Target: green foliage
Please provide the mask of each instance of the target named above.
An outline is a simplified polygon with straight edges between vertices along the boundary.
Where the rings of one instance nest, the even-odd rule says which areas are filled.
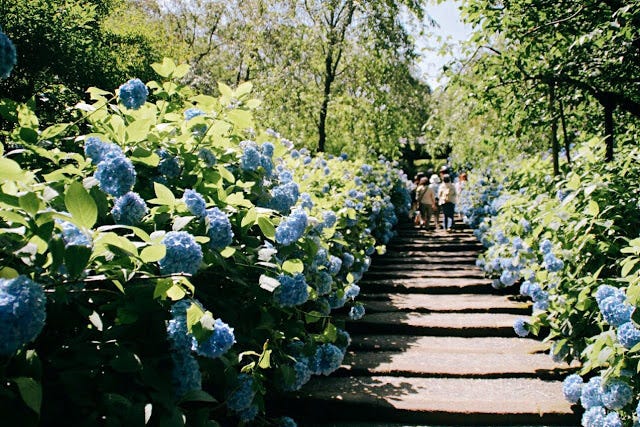
[[[199,94],[179,82],[189,69],[168,59],[153,66],[163,79],[147,83],[153,98],[136,111],[121,107],[113,93],[95,88],[87,90],[91,101],[75,105],[82,118],[78,123],[44,127],[29,105],[3,100],[4,116],[13,125],[4,132],[0,168],[0,276],[10,279],[23,274],[43,286],[47,297],[47,321],[41,334],[14,354],[1,360],[0,408],[11,417],[6,422],[17,425],[52,424],[63,418],[69,425],[184,425],[200,426],[237,423],[237,414],[225,406],[242,372],[252,376],[257,394],[252,401],[263,413],[266,397],[289,390],[297,380],[289,374],[295,360],[311,360],[320,344],[331,343],[345,351],[349,341],[342,329],[346,310],[354,301],[345,299],[345,290],[367,271],[375,248],[381,250],[393,234],[392,227],[409,206],[406,178],[392,163],[377,159],[371,164],[294,149],[289,141],[263,129],[253,114],[259,103],[251,98],[251,83],[232,88],[220,83],[220,97]],[[149,207],[132,223],[123,224],[115,213],[120,199],[105,192],[99,169],[122,155],[137,172],[133,189]],[[192,236],[203,255],[194,275],[162,270],[169,257],[168,233],[178,231]],[[212,359],[191,350],[214,337],[217,319],[234,328],[235,344]],[[307,300],[292,306],[276,299],[282,276],[304,276]],[[229,240],[216,244],[225,230],[208,215],[191,209],[183,194],[190,189],[200,194],[209,210],[216,209],[229,223]],[[197,361],[189,374],[201,374],[201,385],[176,396],[177,384],[185,375],[176,363],[185,353]],[[292,208],[307,215],[299,237],[286,245],[279,236]],[[188,301],[184,319],[188,344],[181,349],[169,331],[177,319],[175,301]],[[294,196],[293,205],[283,210],[273,204],[276,188],[291,179],[304,197]],[[93,137],[112,144],[110,153],[96,160],[89,144]],[[330,273],[328,256],[353,260]],[[250,164],[249,151],[253,148],[261,156],[259,163]],[[336,222],[326,222],[326,216],[335,215]]]

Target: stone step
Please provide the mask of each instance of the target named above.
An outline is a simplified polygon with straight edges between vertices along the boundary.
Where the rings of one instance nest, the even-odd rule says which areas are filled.
[[[474,263],[478,255],[478,250],[461,250],[452,246],[448,248],[436,247],[429,250],[394,250],[396,249],[387,250],[386,254],[390,257],[408,258],[414,257],[418,257],[423,260],[427,260],[431,257],[437,258],[448,257],[454,259],[457,257],[470,257],[474,259]]]
[[[443,269],[403,271],[393,270],[390,269],[386,271],[369,271],[366,275],[366,279],[373,280],[380,278],[410,279],[417,278],[473,278],[484,279],[485,277],[481,270],[476,268],[467,270],[459,269],[451,269],[447,270]]]
[[[314,378],[286,406],[294,418],[298,416],[315,422],[343,420],[386,422],[437,424],[460,426],[467,425],[579,425],[579,419],[562,395],[562,383],[558,381],[547,381],[529,378],[497,378],[493,379],[463,378],[413,378],[386,376],[342,377]]]
[[[475,353],[496,353],[501,354],[515,352],[527,354],[536,354],[548,352],[548,345],[538,340],[530,338],[508,337],[476,337],[472,338],[448,336],[423,336],[401,335],[360,335],[352,334],[352,343],[348,350],[355,351],[395,351],[415,348],[436,349],[443,352],[454,352],[469,351]]]
[[[461,343],[459,347],[445,349],[439,346],[433,347],[410,347],[406,349],[394,351],[362,351],[350,352],[346,355],[343,366],[340,370],[339,375],[360,376],[385,375],[411,377],[454,377],[477,378],[536,378],[562,380],[569,374],[570,365],[555,363],[548,354],[522,352],[512,349],[503,352],[475,351],[478,346],[472,342],[475,338],[466,338],[467,342]]]
[[[504,313],[413,313],[391,312],[393,313],[373,313],[365,315],[363,319],[356,321],[347,321],[347,331],[359,334],[365,333],[372,334],[395,334],[445,336],[480,337],[486,336],[495,337],[512,337],[516,335],[513,329],[514,321],[523,316]]]
[[[408,279],[404,278],[396,279],[378,279],[365,277],[359,283],[363,291],[367,293],[381,293],[385,292],[394,293],[418,293],[441,294],[452,293],[450,294],[469,293],[495,293],[497,291],[491,287],[491,281],[480,278],[418,278]],[[500,291],[508,294],[509,289]]]
[[[439,255],[436,253],[432,253],[427,256],[401,256],[382,256],[373,258],[372,262],[372,266],[399,266],[420,264],[423,265],[449,265],[453,266],[460,265],[471,265],[475,266],[477,255],[474,251],[474,253],[466,255],[443,253]]]
[[[515,301],[508,296],[488,294],[377,294],[366,293],[358,299],[365,304],[367,314],[378,312],[462,312],[466,313],[475,312],[483,312],[488,313],[497,312],[527,315],[531,310],[531,303]]]
[[[389,263],[378,263],[372,264],[367,274],[368,275],[375,272],[396,272],[403,273],[408,271],[411,272],[419,272],[426,273],[434,271],[461,271],[480,272],[482,271],[467,259],[460,259],[463,261],[453,262],[448,261],[444,262],[427,262],[421,261],[410,263],[410,262],[393,264]]]

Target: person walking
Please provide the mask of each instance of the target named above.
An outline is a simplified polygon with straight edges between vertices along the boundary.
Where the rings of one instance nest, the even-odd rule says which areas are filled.
[[[456,191],[455,187],[451,182],[450,175],[446,174],[443,177],[443,183],[439,186],[438,193],[438,202],[443,213],[443,222],[442,224],[445,231],[452,231],[454,224],[454,216],[456,197]]]
[[[433,213],[434,219],[434,229],[439,228],[440,207],[438,199],[438,193],[441,181],[437,174],[432,174],[429,181],[430,182],[429,187],[433,192],[435,196],[435,209]]]
[[[428,228],[430,222],[437,205],[436,204],[435,195],[434,191],[430,187],[427,177],[422,177],[416,192],[416,200],[418,204],[421,220],[419,225],[423,227]]]
[[[460,210],[458,201],[461,201],[462,194],[466,187],[467,181],[467,174],[468,173],[464,172],[459,175],[458,179],[455,184],[456,192],[456,209],[458,212],[458,216],[461,221],[464,220],[462,212]]]

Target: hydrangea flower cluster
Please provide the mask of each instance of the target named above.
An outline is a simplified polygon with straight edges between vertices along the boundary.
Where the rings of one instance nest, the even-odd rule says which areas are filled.
[[[120,102],[128,109],[138,110],[146,101],[149,93],[145,84],[139,78],[134,78],[119,87],[119,96]]]
[[[283,214],[288,214],[292,206],[293,206],[297,203],[299,196],[299,188],[298,184],[292,181],[288,181],[277,186],[271,189],[271,195],[272,197],[269,203],[269,207]]]
[[[46,320],[46,299],[43,287],[26,276],[22,275],[12,279],[0,279],[0,326],[0,356],[10,356],[26,344],[34,340],[41,332]]]
[[[634,308],[629,304],[628,304],[626,296],[623,291],[608,285],[601,285],[596,292],[596,301],[605,321],[611,326],[618,327],[625,323],[630,322]]]
[[[196,191],[191,189],[186,189],[183,195],[183,200],[189,212],[193,215],[200,217],[204,217],[206,214],[206,202],[202,195]]]
[[[149,211],[146,203],[136,192],[129,192],[115,200],[114,205],[111,211],[111,213],[116,223],[126,225],[130,225],[132,226],[138,224]]]
[[[233,345],[235,341],[234,329],[218,318],[214,321],[212,333],[206,341],[198,343],[194,336],[192,343],[192,349],[197,352],[197,354],[210,358],[218,358],[227,352]]]
[[[188,332],[186,316],[186,313],[191,304],[188,300],[182,300],[175,303],[171,309],[172,318],[167,325],[167,335],[171,352],[171,356],[173,364],[172,376],[176,397],[180,398],[188,392],[194,390],[200,390],[202,381],[201,374],[198,362],[191,353],[192,339]]]
[[[197,108],[190,108],[184,111],[184,117],[187,122],[196,117],[205,115],[205,112]],[[195,125],[191,125],[190,128],[194,135],[202,136],[206,133],[207,127],[205,124],[200,123]]]
[[[209,246],[214,249],[220,250],[230,245],[234,236],[229,218],[226,214],[216,207],[206,210],[206,220],[208,228],[207,233],[210,239]]]
[[[633,400],[633,390],[625,381],[615,378],[608,380],[605,384],[601,376],[593,377],[585,384],[580,376],[576,374],[572,374],[563,381],[563,393],[566,399],[571,403],[575,403],[580,402],[585,411],[582,417],[582,426],[587,427],[618,426],[623,426],[619,415],[615,411],[623,408]]]
[[[640,329],[637,328],[633,322],[626,322],[619,326],[617,330],[617,339],[620,344],[624,347],[628,349],[632,348],[636,345],[640,343]]]
[[[84,149],[85,155],[91,159],[92,163],[96,165],[109,156],[125,156],[121,148],[115,144],[102,141],[99,137],[88,137],[85,142]]]
[[[17,60],[17,56],[15,47],[12,41],[8,38],[6,34],[0,30],[0,78],[8,78],[13,68],[16,64]]]
[[[208,167],[212,167],[216,164],[217,160],[216,156],[215,155],[211,150],[204,148],[203,148],[198,152],[198,157],[203,160]]]
[[[304,303],[309,299],[309,294],[307,285],[304,274],[298,273],[292,276],[282,274],[277,277],[280,284],[274,291],[273,296],[276,303],[282,307],[293,307]]]
[[[525,319],[521,318],[518,318],[514,323],[513,327],[516,334],[520,337],[525,337],[529,335],[529,331],[526,326],[528,323]]]
[[[79,246],[92,247],[92,241],[90,237],[76,226],[70,222],[56,219],[56,223],[60,226],[62,230],[61,235],[66,247],[73,246]]]
[[[306,212],[302,209],[296,209],[278,225],[275,231],[275,240],[282,245],[287,246],[295,242],[303,236],[307,225],[308,219]]]
[[[349,314],[349,318],[352,320],[359,320],[364,317],[365,313],[365,308],[362,304],[358,303],[351,307]]]
[[[124,195],[132,189],[136,180],[136,172],[131,162],[124,154],[120,148],[114,144],[106,143],[95,137],[89,137],[85,142],[84,150],[86,155],[97,165],[96,171],[93,177],[99,182],[99,188],[106,193],[116,197]]]
[[[191,274],[195,274],[199,268],[203,258],[202,250],[200,246],[192,235],[184,231],[171,231],[166,234],[162,241],[166,248],[166,253],[164,258],[159,261],[159,264],[162,274],[177,274],[182,273]]]
[[[156,151],[160,158],[160,161],[158,165],[158,170],[162,176],[169,179],[173,179],[179,177],[181,173],[181,169],[180,164],[177,157],[172,156],[166,149],[160,149]]]
[[[342,363],[345,354],[334,344],[326,343],[317,348],[316,352],[310,363],[310,368],[313,373],[317,375],[329,375],[339,368]]]
[[[242,372],[238,377],[238,385],[232,390],[227,399],[227,407],[233,411],[238,412],[247,409],[252,405],[256,392],[254,388],[254,381],[252,377]]]
[[[288,384],[283,387],[287,391],[294,391],[301,390],[299,389],[311,379],[312,373],[309,367],[309,359],[302,357],[297,360],[293,366],[294,376],[294,380],[292,384]]]

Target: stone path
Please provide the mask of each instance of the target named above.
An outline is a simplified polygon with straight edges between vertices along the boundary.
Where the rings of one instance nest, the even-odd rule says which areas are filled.
[[[570,369],[568,365],[557,365],[545,352],[545,345],[538,340],[516,337],[512,327],[515,318],[530,314],[529,304],[493,290],[474,263],[481,247],[470,232],[460,230],[450,233],[419,230],[406,226],[389,246],[387,254],[374,260],[371,271],[361,281],[361,298],[368,311],[363,320],[346,323],[353,342],[340,370],[329,377],[315,378],[286,405],[287,412],[297,420],[299,426],[372,426],[443,425],[508,426],[579,425],[579,418],[562,396],[561,381]]]

